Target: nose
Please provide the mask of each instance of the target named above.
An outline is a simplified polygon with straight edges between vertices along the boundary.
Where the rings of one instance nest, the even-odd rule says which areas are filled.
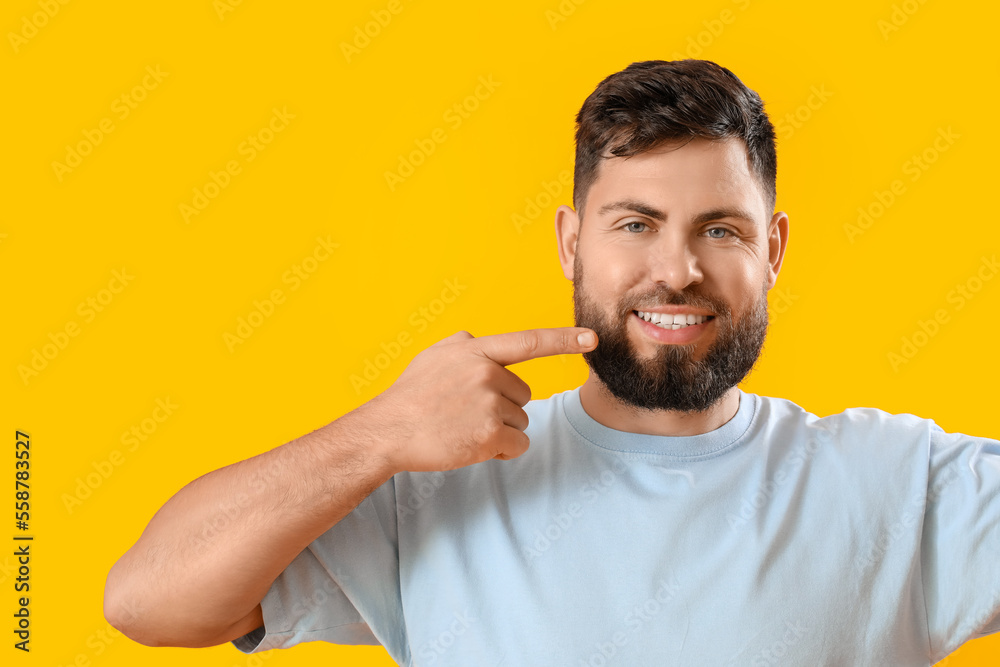
[[[677,234],[670,234],[664,233],[660,243],[654,244],[649,248],[648,266],[651,281],[660,284],[664,284],[674,291],[681,291],[693,284],[698,284],[704,279],[698,257],[692,250],[686,239]]]

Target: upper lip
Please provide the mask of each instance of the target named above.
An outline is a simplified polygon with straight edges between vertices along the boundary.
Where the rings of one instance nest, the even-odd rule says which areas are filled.
[[[635,309],[635,312],[642,312],[666,314],[674,315],[681,314],[691,314],[709,317],[714,316],[712,312],[701,309],[683,305],[669,305],[663,306],[640,308]]]

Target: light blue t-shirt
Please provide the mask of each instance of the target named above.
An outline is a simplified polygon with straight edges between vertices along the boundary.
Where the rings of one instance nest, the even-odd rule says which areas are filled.
[[[820,419],[789,401],[741,392],[738,413],[719,429],[698,436],[674,437],[627,433],[601,425],[582,409],[578,388],[528,403],[530,448],[512,461],[489,461],[447,473],[398,473],[302,552],[276,580],[262,602],[264,629],[233,642],[246,653],[319,640],[345,644],[382,644],[401,666],[573,667],[702,665],[919,666],[935,663],[969,639],[1000,630],[1000,441],[944,432],[930,420],[861,407]]]

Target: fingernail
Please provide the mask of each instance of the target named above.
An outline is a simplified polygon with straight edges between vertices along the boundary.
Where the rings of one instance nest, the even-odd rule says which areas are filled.
[[[584,347],[588,347],[592,346],[595,342],[595,334],[590,331],[579,334],[577,339],[579,344]]]

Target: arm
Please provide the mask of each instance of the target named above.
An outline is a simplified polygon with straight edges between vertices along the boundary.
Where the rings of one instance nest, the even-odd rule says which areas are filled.
[[[387,391],[328,425],[277,448],[204,475],[181,489],[155,515],[139,539],[111,569],[105,589],[105,615],[114,627],[142,644],[199,647],[227,642],[263,625],[260,602],[276,578],[306,546],[342,519],[369,494],[399,471],[443,471],[495,458],[504,460],[518,456],[528,448],[526,413],[521,408],[531,399],[529,386],[503,366],[546,355],[585,352],[597,342],[581,346],[576,336],[587,329],[562,327],[475,338],[463,331],[444,339],[418,354]]]
[[[142,644],[199,647],[231,641],[263,624],[259,603],[276,577],[307,545],[341,519],[394,472],[380,443],[364,424],[375,406],[368,403],[330,424],[285,445],[202,476],[181,489],[157,512],[137,542],[111,569],[105,589],[105,615],[112,625]]]

